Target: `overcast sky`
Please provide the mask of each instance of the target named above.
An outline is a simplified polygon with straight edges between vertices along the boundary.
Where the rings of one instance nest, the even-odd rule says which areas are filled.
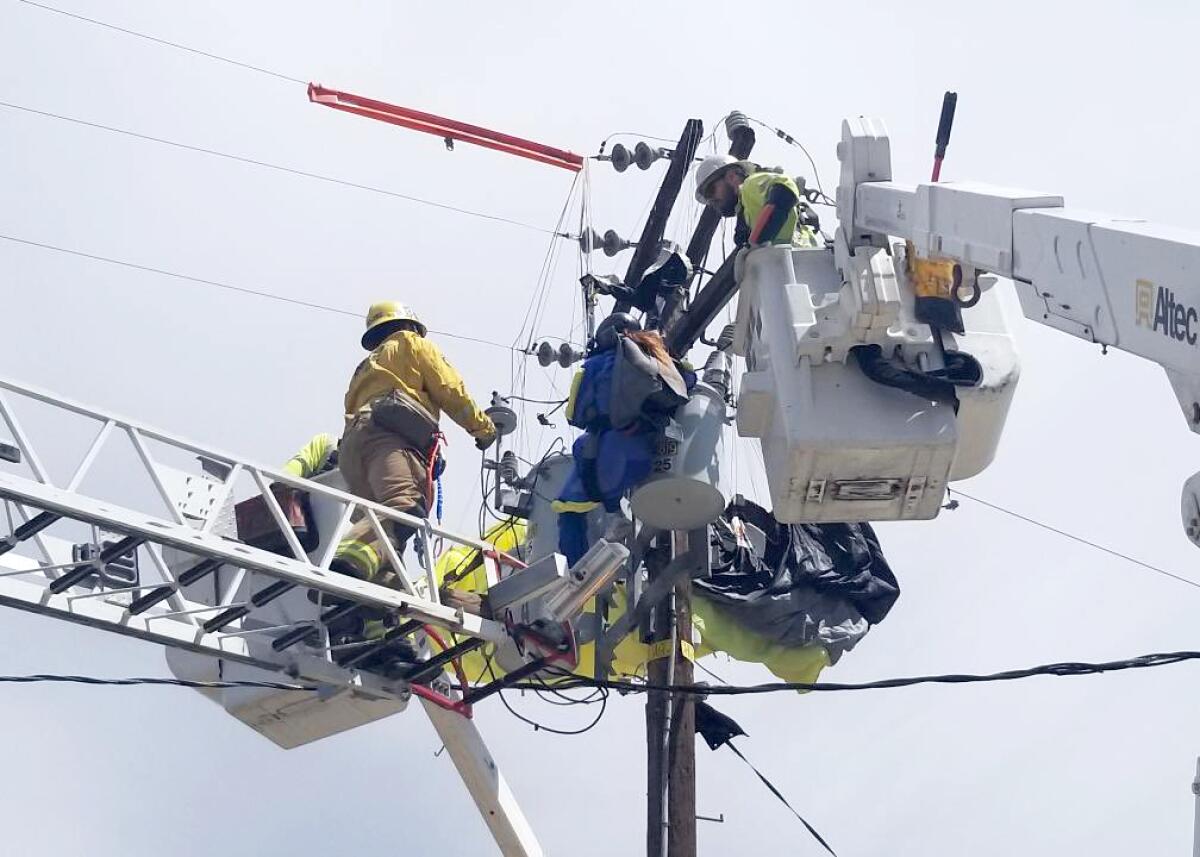
[[[890,132],[896,178],[925,179],[943,90],[959,91],[958,119],[943,175],[1061,193],[1069,204],[1200,229],[1194,36],[1200,16],[1195,4],[1004,3],[985,14],[970,4],[454,4],[262,2],[188,3],[62,0],[63,8],[284,74],[448,115],[589,154],[612,131],[675,138],[689,116],[713,125],[733,108],[788,130],[813,152],[827,191],[836,183],[840,120],[859,113],[883,118]],[[1200,668],[1187,665],[1100,677],[840,694],[742,697],[717,703],[750,733],[739,745],[846,857],[850,855],[1185,854],[1191,837]],[[0,797],[6,853],[39,855],[490,854],[491,840],[419,709],[286,753],[189,690],[13,685],[0,690],[0,726],[6,735]],[[408,301],[434,329],[511,343],[534,295],[550,238],[543,232],[190,152],[0,106],[0,233],[360,313],[379,298]],[[359,357],[360,320],[1,241],[0,372],[275,465],[316,430],[338,431],[345,383]],[[552,229],[572,182],[567,172],[462,145],[448,153],[439,140],[308,104],[302,86],[5,0],[0,7],[0,101],[344,179]],[[1106,659],[1196,647],[1200,591],[966,501],[934,522],[879,527],[903,594],[892,614],[825,678],[846,681],[945,671],[982,672],[1053,661]],[[1022,322],[1023,375],[997,462],[963,490],[1199,581],[1198,556],[1179,528],[1179,489],[1200,458],[1161,369]],[[644,836],[643,700],[614,698],[601,725],[581,738],[535,733],[492,700],[478,709],[478,722],[550,855],[639,854]],[[698,749],[698,811],[727,820],[700,824],[700,853],[818,854],[818,846],[729,752]],[[0,618],[0,673],[166,674],[157,647],[7,610]],[[646,173],[594,170],[595,226],[635,234],[664,167]],[[442,337],[439,341],[478,397],[511,388],[510,354],[500,348]],[[466,435],[452,430],[446,519],[470,530],[478,508],[476,456]],[[539,332],[564,338],[576,321],[577,254],[566,244],[551,271]],[[560,726],[583,725],[592,713],[513,698],[523,712]],[[759,160],[810,172],[801,152],[760,131]],[[730,682],[767,681],[765,669],[714,659],[707,663]],[[569,378],[530,366],[527,395],[547,398]],[[754,494],[748,444],[736,488]],[[538,455],[555,432],[527,435],[526,451]],[[670,234],[685,235],[690,211],[682,211]]]

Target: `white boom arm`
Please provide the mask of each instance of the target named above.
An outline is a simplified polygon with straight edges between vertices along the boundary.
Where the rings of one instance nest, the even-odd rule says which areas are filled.
[[[1064,207],[1062,197],[971,183],[903,184],[891,181],[889,141],[881,122],[861,118],[844,123],[838,152],[842,165],[837,201],[840,225],[834,253],[843,261],[859,247],[886,246],[888,235],[910,240],[921,256],[949,259],[961,263],[966,280],[985,272],[1012,279],[1026,317],[1086,340],[1121,349],[1153,361],[1165,369],[1191,430],[1200,433],[1200,234],[1134,220],[1115,218]],[[1200,546],[1200,473],[1185,483],[1182,500],[1182,519],[1189,538]]]

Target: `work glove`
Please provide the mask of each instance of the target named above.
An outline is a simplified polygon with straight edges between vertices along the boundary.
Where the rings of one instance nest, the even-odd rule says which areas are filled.
[[[489,435],[491,436],[480,437],[475,439],[476,448],[482,451],[485,450],[491,446],[495,439],[495,435]]]

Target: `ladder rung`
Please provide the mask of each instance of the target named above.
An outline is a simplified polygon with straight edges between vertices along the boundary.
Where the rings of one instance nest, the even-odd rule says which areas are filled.
[[[413,668],[404,676],[405,680],[411,683],[418,683],[424,679],[434,677],[442,671],[442,667],[451,661],[484,645],[484,641],[477,638],[472,638],[449,648],[433,656]]]
[[[147,537],[137,536],[128,536],[101,550],[96,562],[102,566],[106,565],[130,553],[148,541]]]
[[[49,583],[48,588],[52,594],[59,594],[78,583],[88,576],[96,573],[97,569],[92,564],[85,564],[72,569]]]
[[[250,613],[251,609],[249,605],[241,605],[236,607],[232,607],[218,614],[204,623],[202,627],[206,633],[212,633],[220,630],[235,621],[246,616]]]
[[[250,600],[252,605],[256,607],[264,606],[279,597],[296,588],[296,584],[283,580],[279,580],[260,590],[252,595]]]
[[[15,548],[17,544],[31,538],[53,524],[61,518],[59,514],[48,512],[41,512],[33,518],[17,527],[11,535],[0,541],[0,555],[5,554]]]
[[[139,615],[155,605],[168,598],[177,591],[177,586],[170,584],[166,584],[151,590],[131,603],[128,610],[131,615]],[[191,585],[211,573],[223,564],[220,560],[209,558],[202,561],[181,573],[178,578],[179,586]]]
[[[294,645],[309,638],[314,635],[319,635],[318,628],[311,626],[302,626],[289,631],[277,638],[272,642],[272,649],[276,652],[281,652]]]
[[[127,609],[131,615],[139,615],[151,607],[170,597],[176,590],[175,585],[165,584],[149,591],[132,602]]]
[[[211,573],[222,565],[222,561],[214,558],[210,558],[202,561],[181,573],[178,578],[178,581],[181,586],[191,585]]]
[[[95,574],[106,565],[113,562],[119,558],[134,551],[141,545],[148,541],[147,537],[135,536],[128,536],[104,549],[96,558],[89,563],[76,567],[50,582],[48,589],[53,594],[59,594],[77,584],[90,575]],[[37,517],[28,523],[35,523]]]
[[[346,617],[358,610],[359,605],[353,602],[345,602],[321,614],[319,618],[322,623],[327,625]]]

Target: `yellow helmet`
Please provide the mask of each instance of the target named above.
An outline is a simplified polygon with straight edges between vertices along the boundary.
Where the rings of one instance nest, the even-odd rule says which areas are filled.
[[[366,330],[360,342],[365,350],[374,350],[393,331],[395,322],[410,322],[422,338],[427,334],[427,329],[412,310],[402,303],[393,301],[381,301],[370,306],[366,318]]]

